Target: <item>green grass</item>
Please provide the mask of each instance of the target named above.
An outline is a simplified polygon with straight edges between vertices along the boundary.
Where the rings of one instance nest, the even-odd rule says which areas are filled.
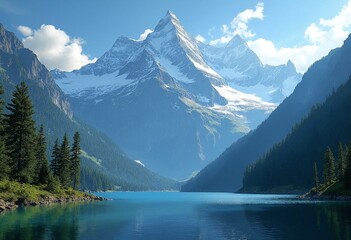
[[[85,193],[73,190],[72,188],[65,188],[59,187],[55,188],[55,192],[51,192],[47,191],[45,185],[30,185],[30,184],[14,182],[15,181],[2,180],[4,181],[0,181],[0,199],[7,201],[15,201],[18,199],[25,199],[29,201],[37,201],[44,198],[49,197],[59,198],[74,197],[82,197],[86,195]]]

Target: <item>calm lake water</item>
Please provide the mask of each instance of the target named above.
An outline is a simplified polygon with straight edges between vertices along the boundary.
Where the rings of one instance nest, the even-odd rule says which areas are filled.
[[[335,202],[301,201],[290,195],[254,195],[219,193],[185,193],[167,192],[163,193],[147,192],[118,192],[97,194],[114,200],[89,203],[54,205],[47,207],[29,207],[0,214],[0,239],[123,239],[256,239],[351,239],[351,203]]]

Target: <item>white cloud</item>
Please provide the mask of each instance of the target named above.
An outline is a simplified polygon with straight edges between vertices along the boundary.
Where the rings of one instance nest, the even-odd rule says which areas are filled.
[[[33,34],[33,33],[32,29],[26,26],[18,26],[17,29],[19,31],[26,37],[27,37]]]
[[[231,22],[229,26],[225,24],[223,25],[222,26],[221,30],[223,34],[224,35],[220,38],[210,41],[210,45],[224,44],[228,43],[234,35],[239,35],[244,38],[251,38],[255,36],[255,32],[254,34],[248,27],[248,24],[250,20],[255,19],[263,20],[264,16],[263,12],[264,10],[264,3],[258,3],[255,8],[255,10],[253,9],[247,9],[242,12],[239,13]]]
[[[306,29],[305,34],[305,38],[309,40],[310,42],[315,43],[320,43],[324,41],[325,36],[327,32],[322,30],[314,23],[313,23]]]
[[[346,39],[350,31],[351,23],[351,0],[350,0],[334,18],[328,19],[320,19],[318,23],[313,23],[305,29],[305,39],[308,41],[307,45],[290,48],[277,48],[272,41],[260,38],[248,42],[249,47],[256,53],[264,64],[269,64],[276,65],[285,63],[290,59],[295,65],[299,72],[305,72],[311,64],[329,53],[329,51],[342,45],[344,40]]]
[[[42,25],[40,29],[34,30],[28,27],[24,26],[19,26],[18,30],[26,37],[22,40],[25,47],[30,49],[37,55],[39,60],[50,70],[56,68],[65,71],[71,71],[75,69],[78,69],[85,65],[96,61],[96,58],[92,59],[88,56],[82,53],[83,51],[82,47],[83,41],[77,38],[72,38],[69,36],[62,30],[56,28],[52,25]]]
[[[138,40],[138,41],[142,41],[146,39],[149,34],[153,32],[154,31],[150,29],[146,29],[140,36]]]
[[[251,32],[248,28],[248,22],[252,19],[256,19],[263,20],[264,16],[263,13],[264,7],[264,3],[258,3],[255,10],[251,9],[247,9],[244,11],[238,14],[232,21],[230,25],[231,25],[231,29],[234,29],[233,35],[237,34],[243,37],[247,38],[251,38],[255,36],[255,34]],[[231,33],[228,27],[227,28],[228,33]]]
[[[203,36],[199,34],[200,35],[198,35],[194,38],[198,41],[203,43],[207,41],[206,40]]]

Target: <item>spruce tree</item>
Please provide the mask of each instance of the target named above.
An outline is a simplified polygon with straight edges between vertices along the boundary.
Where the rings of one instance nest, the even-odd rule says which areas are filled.
[[[66,187],[70,186],[71,180],[71,174],[70,155],[70,151],[69,142],[67,134],[65,134],[60,148],[60,155],[58,165],[58,176],[62,185],[65,187]]]
[[[351,141],[350,141],[346,151],[346,167],[344,179],[345,179],[344,183],[345,185],[345,189],[351,189]]]
[[[35,124],[32,118],[33,113],[33,107],[29,95],[29,90],[25,83],[21,82],[20,86],[16,86],[11,103],[6,107],[9,113],[5,115],[5,122],[6,128],[5,130],[7,137],[6,145],[9,151],[11,162],[11,176],[12,178],[21,182],[32,182],[34,177],[35,155],[35,138],[36,140]]]
[[[319,183],[318,170],[316,162],[314,162],[314,182],[313,184],[315,188],[316,186],[316,189],[319,185]]]
[[[77,131],[74,135],[73,140],[73,145],[71,151],[71,169],[72,179],[73,189],[77,189],[80,179],[80,156],[81,152],[80,145],[80,135]]]
[[[331,182],[335,180],[335,159],[332,152],[330,148],[328,147],[325,153],[324,160],[324,172],[323,170],[324,183],[327,184],[327,185],[333,183]]]
[[[3,90],[1,85],[0,87],[0,180],[5,179],[7,179],[9,176],[10,170],[9,161],[9,157],[8,157],[5,144],[5,140],[4,125],[3,115],[2,115],[4,103],[1,97],[2,93],[3,95]]]
[[[338,150],[338,167],[337,165],[338,171],[338,179],[343,181],[346,168],[346,160],[345,151],[342,143],[340,142],[339,141]]]
[[[46,140],[45,138],[43,125],[41,125],[40,128],[37,138],[37,142],[36,147],[37,147],[36,152],[36,158],[37,162],[36,173],[37,183],[43,184],[47,184],[49,179],[49,171],[47,155],[46,150]]]
[[[52,172],[52,174],[56,177],[58,177],[58,171],[59,173],[58,167],[59,169],[58,163],[60,162],[59,157],[60,159],[60,152],[61,152],[59,144],[58,139],[56,139],[54,145],[51,157],[50,168]]]

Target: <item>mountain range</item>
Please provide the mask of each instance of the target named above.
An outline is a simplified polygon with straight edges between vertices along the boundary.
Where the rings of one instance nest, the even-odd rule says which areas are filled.
[[[264,66],[256,55],[239,36],[235,36],[225,47],[215,47],[198,42],[187,32],[173,13],[167,12],[166,16],[160,20],[153,32],[149,34],[145,40],[139,41],[124,37],[119,37],[111,48],[95,62],[72,72],[51,71],[52,76],[70,101],[74,114],[81,119],[106,134],[133,158],[159,174],[177,179],[185,179],[194,174],[213,160],[232,143],[259,125],[293,89],[301,77],[290,60],[286,65],[276,66]]]
[[[171,180],[164,178],[150,171],[138,163],[129,159],[123,151],[107,137],[96,130],[77,119],[71,109],[69,101],[61,90],[56,84],[46,67],[41,63],[33,52],[25,48],[20,40],[12,33],[8,31],[0,23],[0,85],[2,85],[4,90],[4,98],[5,102],[9,102],[16,85],[23,81],[30,88],[30,96],[34,106],[34,118],[37,123],[44,125],[45,133],[49,146],[48,153],[49,157],[54,142],[56,138],[61,139],[66,132],[71,138],[76,131],[81,133],[82,161],[82,185],[91,190],[99,190],[106,189],[105,182],[113,186],[112,189],[135,190],[160,190],[171,189],[175,182]]]
[[[309,113],[314,106],[322,103],[337,89],[348,80],[351,73],[351,63],[349,60],[351,57],[351,35],[344,42],[342,47],[333,50],[325,57],[313,64],[303,76],[301,81],[296,87],[293,93],[283,101],[259,127],[233,144],[194,178],[189,181],[182,189],[184,191],[237,191],[242,185],[242,181],[245,169],[248,165],[260,158],[264,158],[271,148],[287,137],[295,125],[299,124]],[[290,148],[291,154],[295,151]],[[304,147],[308,147],[306,141]],[[310,176],[309,172],[306,176]],[[349,111],[345,108],[344,111]],[[306,181],[304,185],[306,188]],[[304,137],[299,140],[305,139]],[[309,139],[307,135],[306,139]],[[299,156],[303,159],[303,156]]]

